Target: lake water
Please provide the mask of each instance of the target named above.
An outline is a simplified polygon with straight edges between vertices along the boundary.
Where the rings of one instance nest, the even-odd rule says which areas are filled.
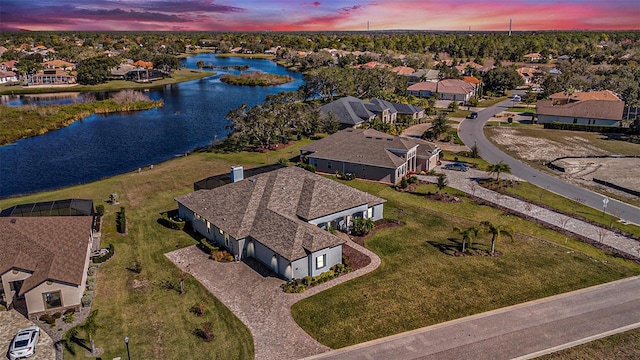
[[[249,71],[258,71],[292,76],[296,81],[287,84],[271,87],[245,87],[229,85],[220,82],[219,77],[225,73],[240,73],[234,70],[214,70],[218,75],[202,79],[153,89],[145,93],[153,100],[161,99],[165,102],[162,108],[138,112],[103,115],[92,115],[65,128],[35,137],[21,140],[13,144],[0,147],[0,197],[37,192],[89,182],[134,170],[138,168],[164,161],[225,137],[228,121],[224,118],[228,112],[244,103],[254,105],[263,101],[267,95],[283,91],[293,91],[303,84],[302,74],[291,72],[271,61],[236,58],[217,58],[212,54],[200,54],[183,60],[183,64],[192,69],[197,69],[196,64],[199,60],[215,66],[250,65]],[[69,103],[69,99],[44,99],[22,98],[4,98],[6,104],[15,106],[27,103]],[[100,99],[105,94],[96,94]]]

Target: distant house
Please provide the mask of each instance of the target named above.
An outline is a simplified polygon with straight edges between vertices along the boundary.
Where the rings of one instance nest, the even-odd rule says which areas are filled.
[[[444,79],[435,83],[431,82],[422,82],[411,85],[407,89],[408,94],[420,97],[430,97],[437,93],[438,100],[447,100],[467,102],[475,95],[476,90],[476,86],[470,83],[457,79]]]
[[[356,127],[365,122],[372,121],[376,116],[376,114],[369,110],[366,106],[367,102],[351,96],[347,96],[324,105],[320,107],[320,112],[326,116],[335,116],[336,120],[341,124],[341,127]]]
[[[472,69],[476,71],[480,74],[484,74],[485,73],[493,67],[487,66],[486,66],[473,62],[466,62],[456,66],[455,67],[461,75],[471,75],[471,74],[468,69]]]
[[[551,100],[539,100],[536,106],[537,123],[551,123],[555,122],[576,124],[595,125],[620,126],[623,115],[624,105],[624,101],[594,100],[582,100],[563,104],[559,104]]]
[[[410,67],[402,66],[398,66],[391,69],[391,71],[392,71],[398,75],[409,75],[415,73],[415,69],[414,69]]]
[[[18,81],[18,78],[16,73],[12,71],[6,71],[0,70],[0,84],[16,82]]]
[[[52,61],[47,61],[42,63],[42,66],[46,69],[60,69],[68,71],[75,70],[76,68],[75,64],[73,63],[61,60],[50,60]]]
[[[68,86],[76,84],[76,77],[70,74],[66,71],[59,69],[50,69],[46,70],[42,70],[33,75],[28,78],[27,83],[30,86]]]
[[[398,115],[410,116],[414,120],[421,120],[424,116],[424,109],[410,104],[395,103],[375,98],[372,98],[370,102],[375,105],[379,109],[384,111],[388,109],[390,116],[388,122],[395,122]]]
[[[419,70],[411,74],[407,75],[408,80],[408,84],[411,85],[422,81],[429,82],[435,82],[439,81],[440,70],[424,69],[423,70]]]
[[[17,70],[16,66],[17,62],[16,60],[12,60],[10,61],[0,62],[0,70],[7,71],[17,71]]]
[[[541,54],[536,52],[537,53],[532,53],[526,54],[523,56],[524,60],[530,62],[537,62],[543,59],[542,55]]]
[[[359,178],[394,184],[400,181],[402,177],[412,172],[429,171],[435,167],[440,150],[433,144],[416,139],[389,135],[372,129],[345,129],[301,148],[301,156],[306,156],[310,164],[314,165],[317,171],[328,173],[338,172],[355,174]]]
[[[308,276],[317,276],[329,270],[333,266],[342,262],[342,245],[345,241],[329,232],[329,228],[347,230],[351,225],[354,218],[382,219],[385,200],[296,167],[287,167],[245,178],[242,167],[232,167],[232,183],[209,190],[201,190],[177,197],[179,216],[189,222],[195,231],[201,234],[210,242],[226,249],[237,259],[254,258],[266,265],[277,274],[288,280]]]
[[[524,81],[525,84],[531,84],[536,82],[537,78],[541,76],[543,73],[539,70],[535,68],[529,67],[521,67],[516,69],[516,71],[521,77]]]
[[[556,60],[559,61],[567,61],[571,60],[571,57],[567,55],[563,55],[559,56]]]
[[[47,202],[31,204],[24,204],[3,210],[0,219],[0,271],[2,302],[9,307],[25,308],[29,316],[36,317],[41,313],[60,312],[70,308],[78,310],[84,293],[93,240],[93,206],[91,200],[68,199],[57,202]]]

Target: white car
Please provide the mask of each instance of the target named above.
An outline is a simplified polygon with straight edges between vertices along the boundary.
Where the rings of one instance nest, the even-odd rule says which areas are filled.
[[[37,326],[29,326],[18,331],[13,340],[9,348],[9,360],[15,360],[25,358],[29,358],[35,354],[35,349],[38,342],[40,332],[40,328]]]

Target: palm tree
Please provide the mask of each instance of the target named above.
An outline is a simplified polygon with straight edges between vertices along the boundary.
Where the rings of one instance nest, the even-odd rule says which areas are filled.
[[[500,174],[503,173],[511,173],[511,169],[509,165],[504,163],[502,160],[497,163],[493,164],[490,164],[487,169],[490,175],[491,174],[496,174],[496,182],[500,182]]]
[[[506,235],[513,239],[513,235],[514,231],[512,227],[507,228],[503,225],[496,225],[488,221],[484,221],[480,224],[486,231],[492,235],[491,244],[491,255],[493,255],[495,251],[495,246],[496,242],[500,240],[502,234]]]
[[[442,191],[448,184],[448,182],[446,174],[439,174],[438,173],[436,187],[437,185],[438,192]]]
[[[86,334],[89,338],[91,346],[91,352],[94,353],[96,352],[95,345],[93,337],[94,337],[97,331],[98,327],[96,319],[98,313],[98,309],[91,311],[85,322],[82,326],[82,328]]]
[[[454,231],[462,236],[462,253],[466,253],[466,246],[467,240],[469,243],[469,248],[470,246],[471,248],[473,239],[478,236],[479,230],[479,229],[475,227],[471,227],[464,229],[458,227],[454,227]]]

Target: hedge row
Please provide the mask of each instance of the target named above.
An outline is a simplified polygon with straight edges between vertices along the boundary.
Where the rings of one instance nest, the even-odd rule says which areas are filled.
[[[120,233],[126,233],[126,215],[125,208],[121,207],[119,212],[117,214],[116,222],[117,227],[117,231]]]
[[[544,129],[570,130],[577,131],[595,132],[604,133],[624,133],[628,132],[628,128],[618,127],[614,126],[592,125],[582,124],[562,123],[555,122],[551,123],[543,123]]]
[[[108,252],[105,255],[93,257],[92,261],[95,263],[102,263],[110,259],[115,253],[114,245],[112,244],[110,244],[108,248]]]

